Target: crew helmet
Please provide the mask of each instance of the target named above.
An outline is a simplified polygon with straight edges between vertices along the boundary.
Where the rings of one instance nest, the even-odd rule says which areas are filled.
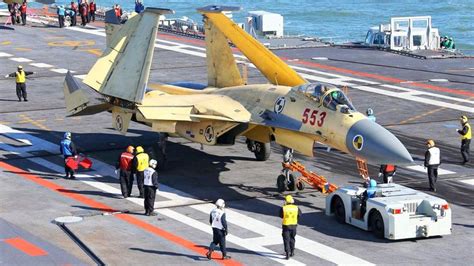
[[[430,147],[436,146],[435,145],[435,144],[434,140],[430,139],[425,143]]]
[[[20,70],[22,70],[24,68],[20,65],[19,64],[17,68]]]
[[[149,166],[153,168],[156,168],[157,164],[157,161],[155,159],[151,159],[149,162]]]
[[[143,147],[142,146],[138,146],[136,149],[136,152],[139,153],[143,153],[144,151]]]
[[[376,180],[372,179],[371,179],[369,183],[369,187],[374,188],[378,185],[377,184]]]
[[[468,120],[467,116],[463,116],[465,115],[461,116],[461,118],[460,118],[462,123],[467,123],[468,121]]]
[[[71,137],[71,133],[69,132],[65,132],[64,135],[64,139],[69,139],[70,141]]]
[[[286,197],[285,195],[285,202],[288,204],[293,204],[294,202],[294,200],[292,196],[291,195],[287,195]]]
[[[133,153],[135,148],[134,147],[130,145],[130,146],[127,147],[126,151],[130,153]]]
[[[221,209],[225,207],[225,201],[222,199],[218,199],[215,203],[216,206]]]
[[[374,114],[373,109],[369,108],[368,108],[366,112],[366,113],[368,116],[372,116]]]

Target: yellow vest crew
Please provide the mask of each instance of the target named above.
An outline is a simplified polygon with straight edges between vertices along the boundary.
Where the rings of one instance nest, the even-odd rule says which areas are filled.
[[[144,192],[144,172],[149,166],[149,156],[146,152],[145,154],[143,147],[139,146],[136,149],[136,155],[133,160],[133,169],[135,173],[137,181],[137,185],[139,190],[140,196],[138,197],[143,198]]]
[[[137,166],[136,170],[141,172],[145,170],[145,169],[149,167],[149,158],[148,154],[144,153],[139,153],[141,154],[137,154],[136,159],[137,157]]]
[[[16,81],[16,89],[17,97],[21,103],[22,97],[24,101],[29,101],[27,100],[26,83],[26,76],[28,76],[35,73],[35,72],[24,71],[22,65],[18,66],[17,71],[12,73],[5,76],[6,78],[11,77],[15,77]]]
[[[469,125],[467,116],[461,116],[460,120],[461,126],[462,124],[462,129],[457,129],[457,131],[460,135],[461,139],[461,154],[463,158],[462,164],[464,165],[469,162],[470,152],[470,144],[472,136],[472,130],[470,124]]]
[[[283,206],[283,215],[282,224],[287,226],[290,225],[297,225],[298,221],[298,208],[296,205],[291,204]]]

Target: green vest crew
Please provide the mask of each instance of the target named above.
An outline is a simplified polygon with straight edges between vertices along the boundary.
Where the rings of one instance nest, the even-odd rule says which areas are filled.
[[[25,83],[26,79],[26,75],[25,71],[21,70],[22,71],[17,71],[16,74],[16,83]]]
[[[149,158],[148,154],[144,153],[139,153],[141,154],[136,155],[137,161],[137,171],[143,172],[142,171],[149,167]]]
[[[292,204],[288,204],[288,205],[283,206],[283,214],[282,225],[297,225],[298,221],[298,208],[297,206]]]

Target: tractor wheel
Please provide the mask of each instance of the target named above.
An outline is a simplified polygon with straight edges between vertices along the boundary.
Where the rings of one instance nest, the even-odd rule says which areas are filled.
[[[384,238],[384,224],[383,219],[381,215],[378,211],[376,211],[371,214],[369,219],[370,223],[370,226],[372,230],[374,235],[378,238]]]
[[[296,184],[296,187],[299,191],[303,191],[305,188],[305,184],[302,180],[298,180]]]
[[[334,201],[334,208],[333,208],[335,215],[336,220],[340,223],[343,224],[345,224],[345,220],[346,216],[344,203],[343,203],[342,199],[338,196],[333,199]]]

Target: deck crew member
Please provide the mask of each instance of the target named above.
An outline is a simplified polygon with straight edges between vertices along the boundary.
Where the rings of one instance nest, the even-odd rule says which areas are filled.
[[[22,23],[23,26],[26,25],[27,15],[27,3],[25,0],[20,7],[20,9],[19,7]]]
[[[218,244],[222,253],[222,259],[230,259],[231,257],[227,255],[226,250],[226,236],[228,233],[228,229],[226,219],[226,214],[224,209],[225,207],[225,203],[223,199],[218,199],[215,204],[217,206],[211,212],[209,221],[212,227],[213,233],[213,241],[210,243],[209,250],[206,255],[209,260],[210,260],[215,247],[216,247]]]
[[[119,177],[121,189],[122,196],[125,198],[130,197],[132,189],[133,182],[132,169],[132,161],[134,157],[133,153],[134,153],[134,146],[128,146],[126,150],[120,156],[116,165],[116,174],[119,170]]]
[[[424,165],[428,169],[427,171],[429,180],[430,190],[436,192],[436,183],[438,175],[438,168],[441,163],[440,156],[440,152],[439,148],[435,147],[435,142],[431,139],[427,141],[427,146],[428,148],[425,154],[425,158]]]
[[[93,23],[94,21],[95,23],[95,13],[97,8],[95,2],[92,0],[89,5],[89,11],[90,17]]]
[[[74,12],[72,13],[71,14],[71,26],[76,26],[77,22],[78,8],[77,4],[73,1],[71,1],[70,9]]]
[[[393,176],[395,175],[396,171],[396,166],[391,164],[387,164],[385,165],[381,165],[380,169],[379,170],[379,178],[382,177],[383,177],[383,182],[386,183],[392,183],[393,181]]]
[[[65,12],[65,8],[61,5],[59,5],[57,9],[57,13],[58,17],[59,27],[62,28],[64,27]]]
[[[470,149],[470,144],[472,136],[472,132],[470,124],[469,125],[467,116],[461,116],[460,120],[462,127],[462,129],[457,129],[457,131],[461,136],[461,152],[463,159],[462,165],[463,164],[464,165],[469,161]]]
[[[367,189],[362,193],[361,198],[361,209],[360,211],[361,215],[361,219],[363,219],[367,209],[367,200],[370,198],[374,198],[376,195],[377,184],[376,180],[372,179],[370,179],[367,186]]]
[[[370,120],[374,122],[376,122],[376,117],[375,117],[373,109],[369,108],[366,110],[367,118]]]
[[[156,169],[157,165],[157,161],[152,158],[149,162],[149,167],[145,169],[144,174],[144,199],[145,215],[150,216],[154,216],[158,215],[154,211],[154,206],[156,194],[156,190],[157,190],[159,186],[158,181],[158,175],[155,169]]]
[[[285,196],[285,202],[284,206],[280,210],[279,215],[282,219],[282,234],[286,256],[287,260],[294,255],[295,243],[295,238],[297,231],[298,220],[301,215],[301,211],[294,203],[294,198],[290,195]]]
[[[144,189],[143,185],[144,179],[144,173],[145,169],[149,167],[149,156],[146,152],[145,154],[143,147],[139,146],[136,149],[136,154],[133,160],[133,166],[134,172],[136,176],[138,189],[139,189],[139,197],[143,199],[144,193]]]
[[[65,174],[66,174],[65,178],[75,179],[74,172],[75,171],[66,164],[66,163],[69,158],[73,158],[77,155],[77,151],[75,146],[71,139],[71,137],[72,137],[70,132],[66,132],[65,134],[64,132],[64,137],[60,144],[60,150],[64,157],[65,170]]]
[[[81,25],[85,27],[88,22],[88,9],[89,9],[88,5],[85,0],[82,0],[82,1],[79,7],[79,10],[81,18]]]
[[[135,11],[136,13],[140,13],[144,11],[144,7],[142,1],[140,0],[136,0],[135,3]]]
[[[17,71],[12,73],[5,76],[6,78],[11,77],[15,77],[16,79],[16,93],[19,100],[21,102],[22,97],[24,101],[29,101],[27,100],[26,83],[26,76],[28,76],[35,73],[36,72],[24,71],[22,66],[20,64],[17,68]]]

